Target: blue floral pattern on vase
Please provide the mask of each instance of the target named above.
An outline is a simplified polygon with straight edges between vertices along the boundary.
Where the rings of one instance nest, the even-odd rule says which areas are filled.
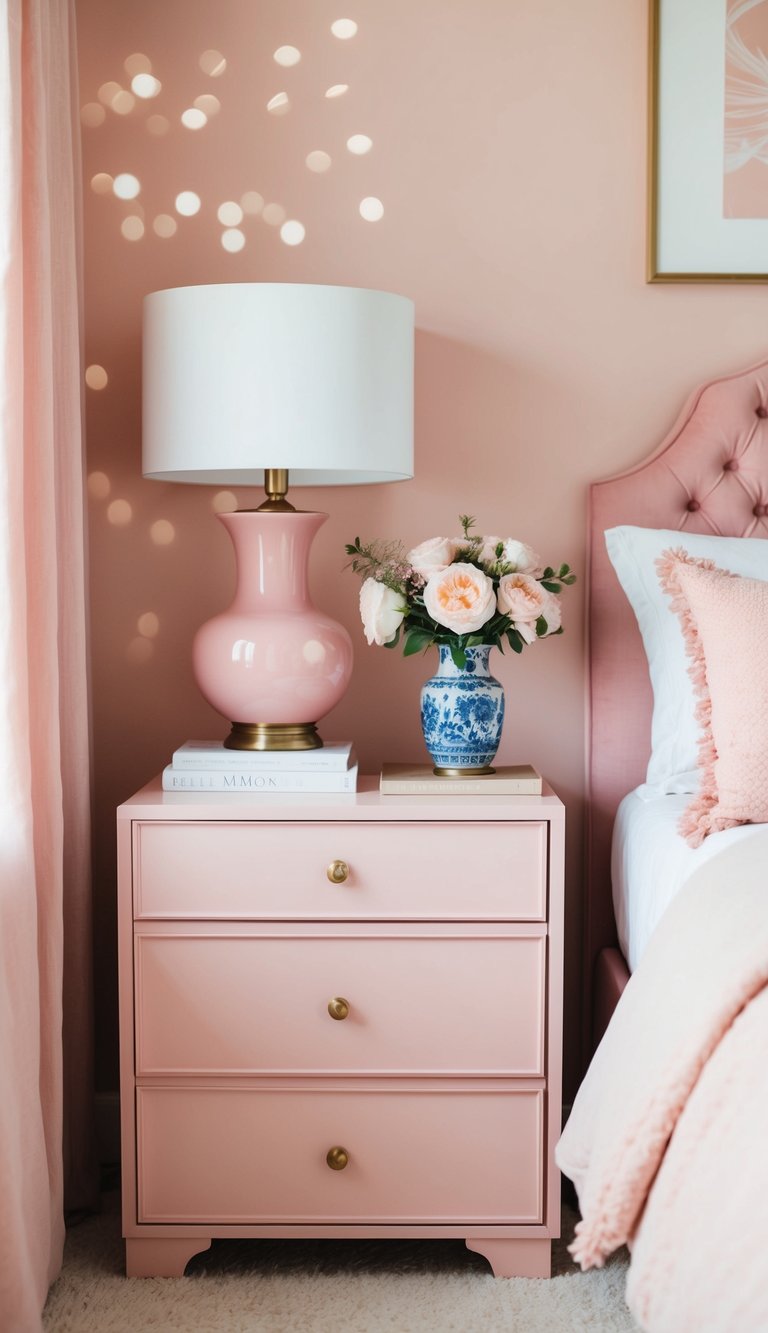
[[[421,720],[426,746],[436,769],[484,770],[489,767],[498,749],[504,718],[504,691],[502,685],[490,674],[488,663],[491,646],[483,645],[466,649],[466,665],[461,669],[454,664],[449,645],[438,645],[439,661],[437,673],[424,684],[421,694]]]

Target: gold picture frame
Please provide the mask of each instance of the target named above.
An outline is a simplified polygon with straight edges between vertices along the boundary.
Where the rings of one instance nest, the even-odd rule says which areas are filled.
[[[744,13],[765,3],[765,19],[768,23],[768,0],[690,0],[649,0],[647,279],[648,283],[768,282],[768,164],[766,168],[766,218],[725,217],[722,206],[725,156],[726,31]]]

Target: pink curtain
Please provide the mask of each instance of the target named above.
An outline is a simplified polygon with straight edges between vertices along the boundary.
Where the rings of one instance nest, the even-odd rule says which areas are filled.
[[[65,1180],[72,1205],[91,1203],[91,981],[89,854],[90,813],[79,287],[79,178],[73,5],[70,0],[0,0],[0,683],[0,1327],[7,1333],[39,1330],[41,1305],[61,1263]]]

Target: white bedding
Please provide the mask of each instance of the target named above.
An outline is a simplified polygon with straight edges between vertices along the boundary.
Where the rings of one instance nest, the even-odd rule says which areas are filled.
[[[768,824],[744,825],[708,836],[699,848],[692,850],[676,830],[679,817],[691,799],[690,794],[659,795],[657,789],[645,784],[626,795],[618,809],[614,827],[612,851],[612,885],[614,909],[620,945],[631,972],[635,969],[663,913],[694,870],[716,855],[723,856],[724,887],[727,893],[728,849],[735,844],[751,840],[756,865],[762,862],[768,875]]]

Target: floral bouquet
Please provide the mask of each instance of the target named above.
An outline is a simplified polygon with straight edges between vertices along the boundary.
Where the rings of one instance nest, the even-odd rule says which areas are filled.
[[[412,655],[433,645],[446,645],[457,668],[465,667],[468,649],[484,644],[502,649],[505,640],[516,653],[540,638],[562,633],[560,598],[561,589],[576,582],[568,564],[544,567],[532,548],[519,540],[473,533],[475,519],[460,515],[462,535],[456,538],[431,537],[406,553],[400,542],[373,542],[364,546],[358,538],[346,547],[352,570],[364,579],[360,592],[360,611],[367,642],[395,648],[402,639],[404,655]]]

